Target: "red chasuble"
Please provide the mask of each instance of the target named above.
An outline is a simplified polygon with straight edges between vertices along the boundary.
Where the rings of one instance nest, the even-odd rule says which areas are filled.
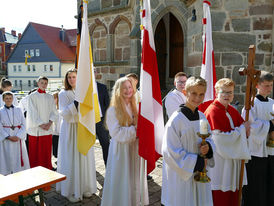
[[[233,107],[229,105],[226,109],[218,100],[214,100],[214,102],[206,109],[205,113],[206,117],[208,120],[211,127],[211,130],[219,130],[223,132],[228,132],[232,130],[229,119],[226,115],[227,111],[231,117],[233,121],[234,127],[239,127],[244,121],[240,114],[234,107]],[[213,190],[212,192],[213,196],[213,200],[214,206],[237,206],[238,202],[238,189],[234,192],[230,191],[224,192],[220,190]]]

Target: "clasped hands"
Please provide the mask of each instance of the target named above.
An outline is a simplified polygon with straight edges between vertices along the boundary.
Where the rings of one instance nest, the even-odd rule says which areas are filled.
[[[46,131],[48,131],[51,125],[52,125],[52,121],[50,121],[47,123],[39,125],[39,127]]]

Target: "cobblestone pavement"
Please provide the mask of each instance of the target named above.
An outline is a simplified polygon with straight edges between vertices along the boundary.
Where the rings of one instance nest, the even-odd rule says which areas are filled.
[[[53,185],[50,191],[45,192],[45,202],[47,206],[96,206],[100,205],[104,180],[105,173],[105,169],[104,162],[102,156],[102,149],[97,141],[94,148],[96,163],[97,187],[97,192],[93,196],[89,198],[85,198],[80,202],[76,203],[72,203],[68,201],[65,197],[61,196],[55,189],[55,185]],[[161,197],[162,173],[162,162],[160,159],[157,163],[156,168],[150,175],[154,178],[148,181],[149,197],[150,206],[159,206],[161,205],[160,201]],[[25,201],[25,205],[30,206],[36,205],[29,199]]]

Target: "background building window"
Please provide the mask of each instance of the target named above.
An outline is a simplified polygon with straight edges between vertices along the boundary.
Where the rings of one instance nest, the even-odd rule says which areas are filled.
[[[22,86],[22,80],[19,80],[19,85]]]
[[[38,49],[35,50],[36,56],[40,56],[40,50]]]
[[[30,51],[30,56],[33,57],[34,55],[34,50],[32,48]]]
[[[44,72],[48,71],[47,70],[47,65],[44,65]]]
[[[17,68],[16,70],[16,65],[13,66],[13,71],[16,72]]]
[[[38,86],[36,80],[33,80],[33,86],[36,87]]]
[[[32,71],[36,71],[35,65],[32,65]]]
[[[18,65],[18,71],[21,72],[22,71],[21,66],[22,65]]]
[[[27,71],[31,71],[30,65],[27,65]]]
[[[17,80],[15,80],[14,83],[15,87],[19,86],[17,84]]]
[[[31,87],[31,80],[28,80],[28,86]]]
[[[53,65],[50,65],[50,71],[53,71]]]
[[[25,50],[25,55],[30,53],[29,52],[28,50]]]

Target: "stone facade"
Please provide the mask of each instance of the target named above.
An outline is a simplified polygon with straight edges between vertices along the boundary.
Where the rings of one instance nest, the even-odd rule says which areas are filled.
[[[232,78],[236,83],[235,97],[242,105],[244,101],[245,78],[238,75],[238,69],[247,65],[248,51],[249,44],[256,44],[256,54],[255,65],[257,69],[262,69],[273,72],[274,55],[273,50],[274,37],[273,26],[274,22],[273,4],[272,0],[211,0],[211,11],[216,70],[218,79],[224,77]],[[140,36],[139,0],[93,0],[88,4],[89,12],[89,23],[94,55],[94,63],[100,73],[97,77],[99,81],[104,83],[111,87],[117,78],[131,72],[139,73],[140,67],[140,57],[141,53]],[[169,38],[172,28],[168,28],[169,24],[168,15],[172,14],[178,21],[184,36],[183,51],[184,51],[183,62],[183,71],[190,75],[199,75],[202,58],[202,24],[203,12],[202,1],[193,0],[189,1],[181,0],[151,0],[153,30],[155,31],[159,22],[163,19],[167,28],[167,46],[169,49]],[[173,79],[168,76],[169,72],[169,64],[167,60],[166,69],[166,82],[172,84]],[[196,11],[196,21],[191,20],[194,8]],[[169,59],[169,50],[167,50],[167,59]]]

